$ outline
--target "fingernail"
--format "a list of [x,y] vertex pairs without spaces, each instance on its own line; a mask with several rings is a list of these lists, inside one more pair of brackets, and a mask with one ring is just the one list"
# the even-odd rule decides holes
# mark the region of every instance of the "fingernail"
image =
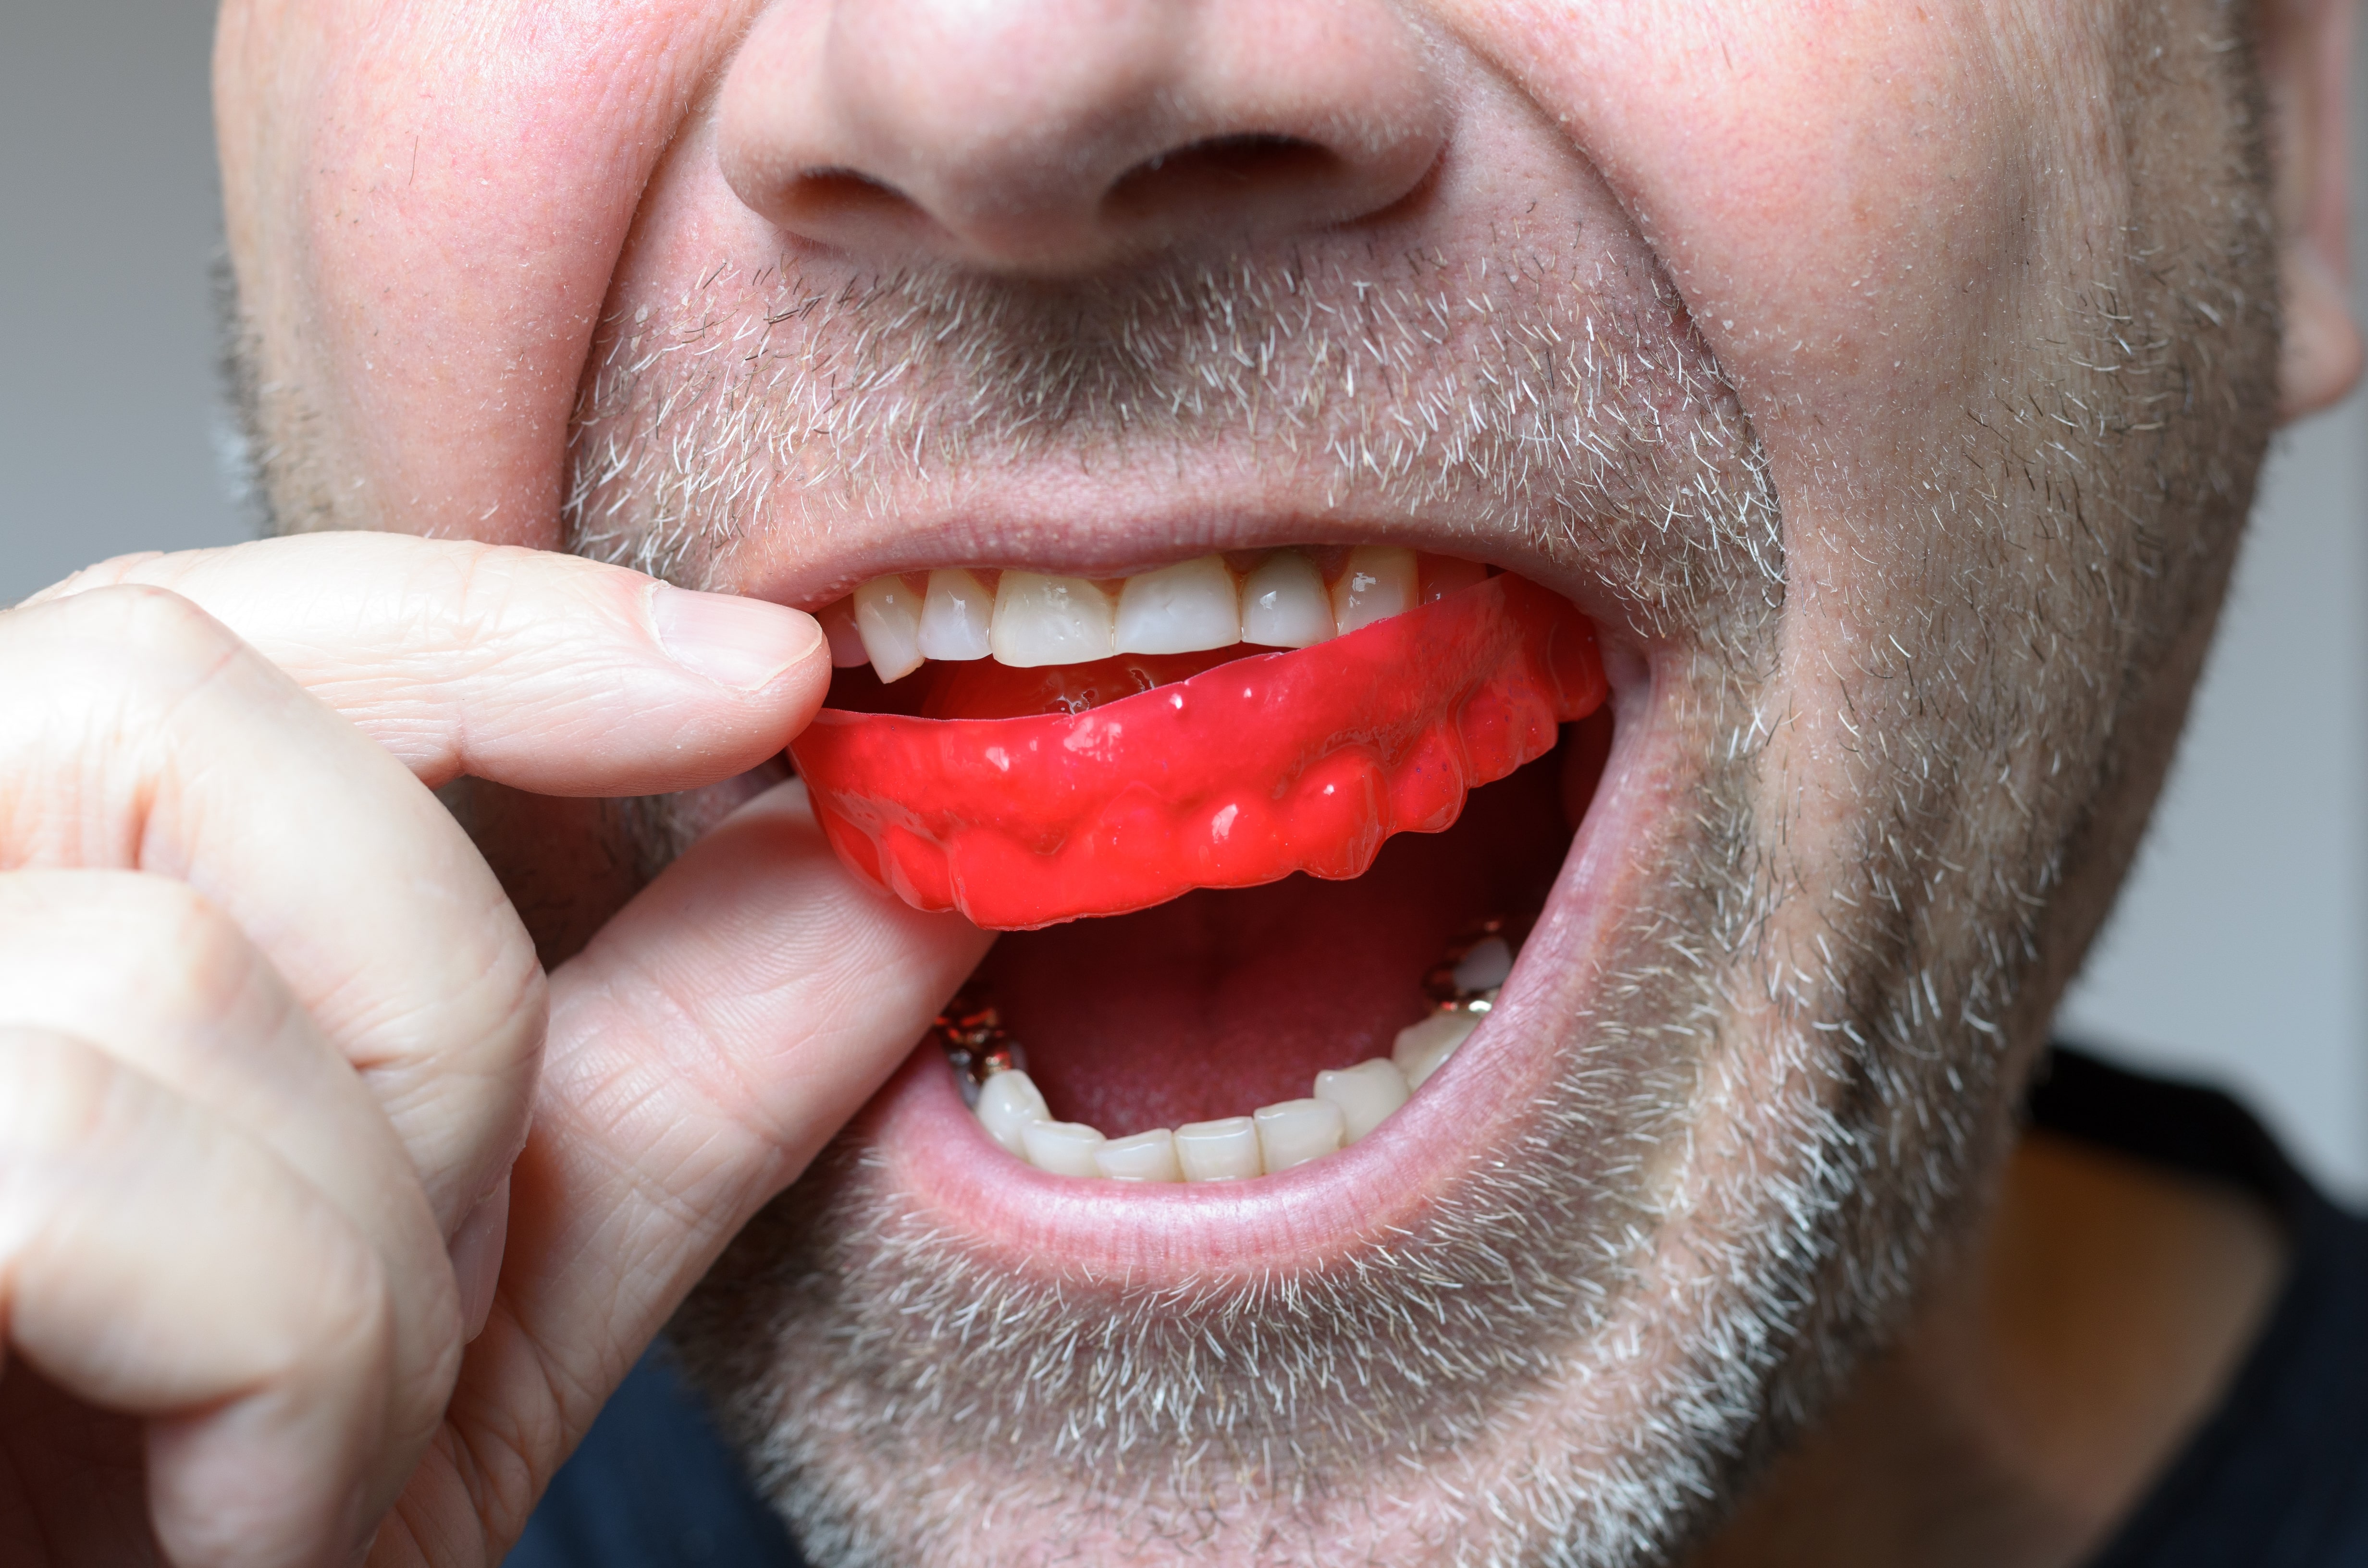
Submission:
[[757,691],[814,652],[823,636],[812,618],[769,602],[730,595],[689,591],[662,583],[654,584],[650,615],[659,645],[683,667],[739,691]]

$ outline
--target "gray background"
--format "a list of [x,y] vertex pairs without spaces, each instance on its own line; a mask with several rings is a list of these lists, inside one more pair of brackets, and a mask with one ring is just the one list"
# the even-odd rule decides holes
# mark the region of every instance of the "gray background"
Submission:
[[[2132,1060],[2215,1078],[2241,1088],[2323,1178],[2368,1196],[2368,989],[2356,959],[2368,934],[2368,842],[2361,812],[2368,770],[2368,404],[2358,398],[2284,438],[2181,759],[2135,881],[2067,1009],[2066,1029]],[[211,8],[200,0],[85,0],[14,6],[0,28],[0,284],[18,306],[0,400],[0,468],[12,481],[0,512],[0,604],[109,553],[233,541],[247,526],[222,484],[209,264],[220,242],[206,82]]]

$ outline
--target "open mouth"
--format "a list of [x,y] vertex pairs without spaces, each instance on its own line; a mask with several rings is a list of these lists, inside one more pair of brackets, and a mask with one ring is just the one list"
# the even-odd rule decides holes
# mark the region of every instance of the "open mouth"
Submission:
[[896,1091],[934,1130],[907,1149],[962,1167],[959,1188],[1053,1178],[1077,1195],[1263,1189],[1286,1172],[1346,1164],[1343,1153],[1405,1141],[1457,1052],[1505,1030],[1500,1008],[1605,765],[1612,732],[1592,628],[1565,600],[1515,575],[1402,548],[1359,547],[1212,555],[1114,582],[956,569],[877,578],[821,612],[839,670],[825,713],[791,748],[826,831],[849,865],[920,908],[954,909],[1008,933],[944,1015]]

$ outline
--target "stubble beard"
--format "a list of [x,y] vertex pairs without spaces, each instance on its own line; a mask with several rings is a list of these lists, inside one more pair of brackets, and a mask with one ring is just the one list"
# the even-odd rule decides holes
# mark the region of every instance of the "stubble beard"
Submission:
[[[1629,1564],[1663,1561],[1698,1536],[1899,1319],[1930,1253],[1966,1228],[2000,1156],[2053,982],[2089,932],[2057,902],[2069,879],[2116,870],[2165,741],[2139,722],[2151,672],[2215,607],[2266,435],[2276,317],[2249,60],[2201,42],[2227,136],[2201,181],[2138,181],[2123,253],[2031,311],[1955,466],[1917,487],[1935,527],[1888,574],[1894,659],[1809,680],[1786,664],[1784,526],[1755,431],[1648,254],[1521,240],[1491,256],[1493,288],[1469,290],[1477,257],[1180,266],[1120,287],[1035,293],[928,276],[818,285],[794,275],[716,273],[676,317],[608,324],[572,452],[569,547],[697,584],[779,516],[893,515],[901,495],[972,467],[1199,461],[1226,450],[1276,457],[1347,516],[1367,496],[1504,523],[1613,587],[1630,634],[1661,650],[1659,717],[1701,766],[1634,911],[1554,1044],[1562,1074],[1508,1162],[1485,1160],[1404,1237],[1325,1268],[1168,1290],[996,1268],[899,1194],[859,1137],[847,1138],[747,1228],[675,1323],[675,1343],[814,1560],[833,1564],[1047,1561],[1096,1540],[1090,1558]],[[1798,860],[1788,730],[1808,702],[1867,737],[1835,783],[1860,809],[1816,864]],[[653,865],[677,846],[688,816],[649,802],[626,813]],[[266,494],[309,494],[302,439],[280,426]]]

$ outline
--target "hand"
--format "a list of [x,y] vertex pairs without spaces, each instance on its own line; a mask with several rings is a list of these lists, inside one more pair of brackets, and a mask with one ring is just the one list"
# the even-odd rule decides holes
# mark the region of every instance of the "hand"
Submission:
[[677,591],[625,570],[535,551],[352,533],[106,563],[0,615],[0,1559],[15,1564],[302,1564],[349,1561],[377,1530],[373,1561],[463,1566],[496,1563],[546,1483],[649,1339],[743,1221],[793,1176],[902,1059],[985,938],[854,886],[822,843],[794,782],[763,795],[707,835],[546,983],[517,913],[429,787],[466,773],[546,795],[641,795],[712,783],[759,764],[811,718],[830,673],[814,622],[780,606]]

